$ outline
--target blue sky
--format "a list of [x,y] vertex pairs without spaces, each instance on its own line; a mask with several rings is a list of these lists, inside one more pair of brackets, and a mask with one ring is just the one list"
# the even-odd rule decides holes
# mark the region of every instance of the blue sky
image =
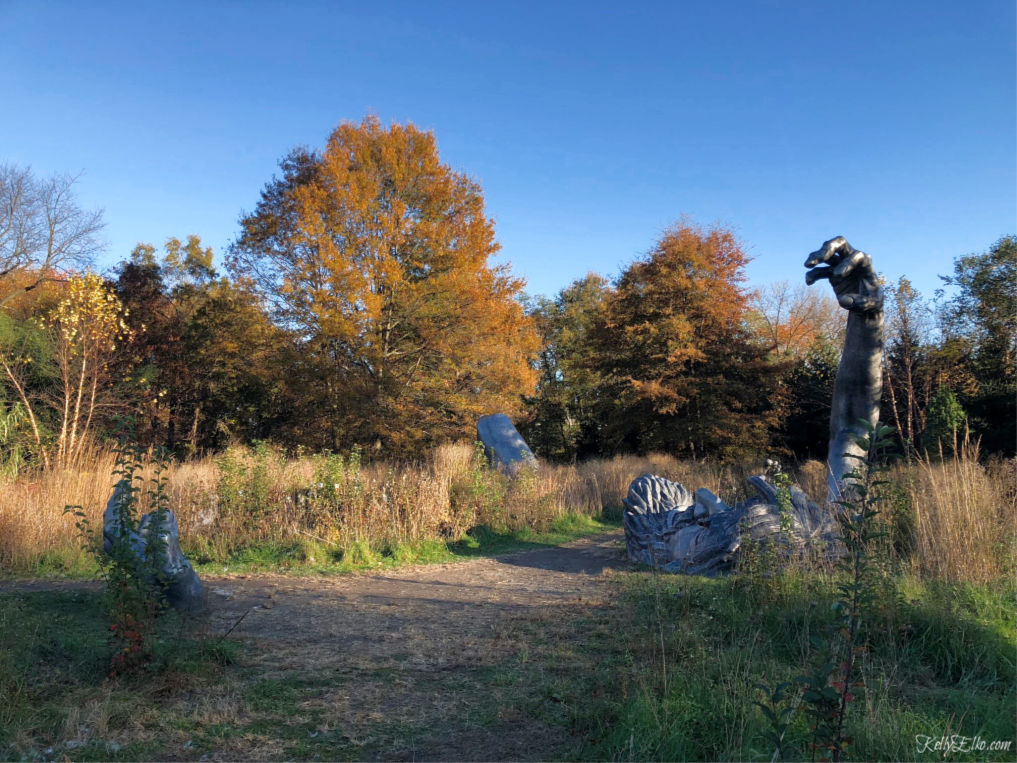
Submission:
[[479,180],[502,247],[501,258],[528,281],[528,292],[549,295],[590,270],[610,276],[650,248],[666,226],[684,213],[703,224],[718,221],[735,229],[754,259],[747,272],[752,284],[802,279],[804,258],[825,239],[840,233],[869,253],[890,281],[905,273],[929,297],[958,255],[985,250],[1000,236],[1017,230],[1017,76],[1015,72],[1015,3],[1005,0],[894,2],[748,1],[461,3],[227,2],[64,2],[0,0],[0,160],[30,166],[38,173],[82,172],[77,191],[84,206],[105,208],[109,249],[98,265],[105,268],[125,257],[136,243],[196,233],[219,254],[236,234],[240,212],[252,209],[281,157],[295,145],[321,146],[337,123],[371,114],[435,131],[443,161]]

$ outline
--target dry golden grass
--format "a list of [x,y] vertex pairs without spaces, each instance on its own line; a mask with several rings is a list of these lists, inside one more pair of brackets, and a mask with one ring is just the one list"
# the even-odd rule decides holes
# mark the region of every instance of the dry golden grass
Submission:
[[[171,508],[176,512],[184,545],[210,558],[223,558],[242,547],[268,543],[319,545],[334,549],[378,552],[417,540],[459,539],[472,527],[483,524],[502,530],[545,529],[557,518],[567,514],[601,515],[605,508],[618,508],[631,480],[644,471],[673,472],[674,460],[664,456],[619,459],[575,466],[541,465],[512,479],[485,468],[471,444],[438,446],[424,462],[359,464],[359,459],[318,456],[292,459],[269,447],[229,449],[224,455],[170,465],[166,490]],[[95,451],[78,471],[58,471],[22,476],[3,485],[0,494],[0,569],[7,573],[32,571],[48,556],[66,568],[83,559],[73,517],[63,512],[65,504],[80,505],[94,528],[98,528],[112,488],[113,453]],[[148,481],[153,471],[149,467],[141,476]],[[140,511],[150,509],[143,499]]]
[[[222,455],[169,466],[167,489],[170,505],[177,515],[185,547],[206,558],[224,559],[239,549],[268,543],[306,546],[308,555],[329,550],[369,555],[419,541],[459,539],[472,527],[483,524],[499,530],[544,529],[565,514],[618,517],[631,480],[650,471],[694,488],[705,487],[732,503],[747,495],[746,475],[760,471],[760,464],[733,466],[704,461],[679,461],[666,454],[596,459],[576,465],[542,465],[511,480],[482,466],[482,458],[470,444],[439,446],[423,462],[360,464],[359,459],[320,456],[289,458],[269,447],[231,449]],[[1013,461],[987,467],[979,462],[976,446],[966,442],[955,457],[898,468],[893,478],[905,495],[913,536],[912,567],[924,576],[985,581],[1015,569],[1014,521],[1017,504]],[[85,561],[72,516],[63,513],[64,505],[80,505],[96,529],[112,487],[113,453],[95,450],[79,469],[29,474],[0,485],[0,572],[21,574],[43,568],[74,567]],[[808,461],[793,476],[815,500],[825,496],[825,465]]]
[[1017,541],[1014,536],[1017,519],[1017,484],[1015,480],[1016,460],[980,463],[977,444],[966,438],[956,450],[954,458],[921,458],[909,478],[900,481],[907,486],[913,519],[915,552],[910,561],[922,576],[979,582],[992,580],[1017,569]]
[[801,464],[792,478],[814,502],[821,504],[827,500],[828,487],[827,480],[829,469],[826,463],[818,460],[808,460]]
[[116,458],[108,451],[97,451],[77,470],[62,469],[35,473],[0,484],[0,570],[8,571],[28,568],[37,560],[49,554],[57,554],[72,562],[85,556],[79,546],[73,517],[62,512],[66,505],[80,505],[91,518],[100,517],[111,490],[111,474]]

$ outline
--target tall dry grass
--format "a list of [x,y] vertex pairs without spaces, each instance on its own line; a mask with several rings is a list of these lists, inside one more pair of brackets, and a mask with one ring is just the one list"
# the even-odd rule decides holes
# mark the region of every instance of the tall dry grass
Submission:
[[[727,470],[702,464],[681,464],[666,454],[593,461],[576,466],[541,465],[512,479],[489,469],[471,444],[439,446],[422,462],[361,464],[356,455],[289,458],[271,447],[233,448],[220,456],[170,465],[166,490],[180,526],[182,545],[200,558],[225,559],[240,549],[267,544],[317,544],[343,552],[359,546],[381,553],[401,544],[425,540],[457,540],[478,524],[509,532],[526,527],[541,531],[566,514],[618,516],[630,481],[648,471],[723,491]],[[112,490],[113,453],[95,451],[77,469],[24,475],[0,485],[0,572],[11,574],[76,567],[86,562],[72,517],[63,512],[65,505],[80,505],[94,529],[101,527],[102,513]],[[147,480],[153,471],[150,467],[141,474]]]
[[80,505],[93,517],[100,516],[111,491],[111,474],[115,461],[114,454],[105,450],[96,450],[75,469],[60,469],[23,475],[17,479],[0,481],[0,571],[28,570],[49,556],[58,556],[71,566],[77,566],[88,556],[81,550],[73,518],[63,513],[64,505]]
[[1017,459],[980,462],[978,443],[966,438],[955,449],[955,455],[947,458],[922,457],[907,473],[897,477],[898,484],[906,485],[914,533],[914,552],[910,558],[916,572],[926,577],[985,582],[1017,570]]
[[[268,544],[303,544],[344,552],[363,547],[379,553],[416,541],[461,539],[469,529],[482,524],[497,530],[544,529],[566,514],[619,518],[630,481],[647,471],[681,482],[691,488],[705,487],[732,503],[747,495],[746,475],[760,471],[760,464],[735,466],[703,461],[679,461],[665,454],[597,459],[574,465],[543,465],[512,480],[483,466],[483,457],[470,444],[439,446],[421,462],[361,464],[357,455],[289,458],[271,447],[234,448],[219,456],[171,465],[167,475],[170,505],[177,515],[185,549],[199,558],[224,560],[240,549]],[[1017,502],[1013,462],[986,466],[980,463],[976,446],[969,443],[958,448],[956,457],[899,468],[893,477],[904,505],[895,509],[907,517],[909,562],[920,575],[971,580],[991,579],[1015,569],[1014,519]],[[80,505],[96,529],[112,488],[113,454],[96,450],[76,469],[26,475],[0,484],[0,573],[21,574],[79,566],[86,562],[71,516],[63,514],[64,505]],[[792,475],[815,500],[825,495],[825,465],[809,462]]]

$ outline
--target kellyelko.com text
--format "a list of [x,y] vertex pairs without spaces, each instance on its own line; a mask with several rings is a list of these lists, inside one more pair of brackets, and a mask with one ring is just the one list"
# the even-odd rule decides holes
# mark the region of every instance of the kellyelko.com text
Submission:
[[1013,749],[1014,740],[987,740],[978,735],[968,736],[958,734],[933,736],[919,734],[915,737],[917,753],[939,753],[945,757],[952,754],[961,753],[1006,752]]

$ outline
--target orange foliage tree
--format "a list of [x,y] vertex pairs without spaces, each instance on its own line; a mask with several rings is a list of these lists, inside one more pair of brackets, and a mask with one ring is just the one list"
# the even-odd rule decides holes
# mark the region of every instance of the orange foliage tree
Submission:
[[767,358],[767,348],[748,330],[748,296],[741,286],[748,257],[732,233],[721,227],[702,228],[684,219],[665,232],[648,256],[633,263],[620,277],[605,309],[598,363],[606,386],[601,419],[605,424],[605,450],[609,452],[660,449],[683,455],[733,457],[756,451],[768,442],[773,419],[772,402],[777,379]]
[[290,376],[294,404],[302,412],[295,417],[294,438],[314,447],[341,448],[359,443],[404,452],[422,444],[471,433],[476,416],[494,411],[517,412],[522,395],[532,391],[536,375],[529,362],[539,349],[536,333],[518,301],[522,282],[489,261],[498,249],[478,184],[440,162],[434,135],[409,125],[382,126],[375,117],[358,124],[343,123],[333,132],[323,152],[293,151],[281,164],[284,175],[268,184],[254,213],[241,218],[242,233],[230,250],[228,264],[234,274],[250,277],[271,304],[276,320],[293,333],[296,348]]
[[808,288],[804,282],[794,285],[785,280],[776,282],[757,289],[750,296],[750,323],[757,334],[763,338],[776,358],[801,358],[820,340],[839,347],[843,344],[844,322],[843,311],[834,299],[826,293]]

